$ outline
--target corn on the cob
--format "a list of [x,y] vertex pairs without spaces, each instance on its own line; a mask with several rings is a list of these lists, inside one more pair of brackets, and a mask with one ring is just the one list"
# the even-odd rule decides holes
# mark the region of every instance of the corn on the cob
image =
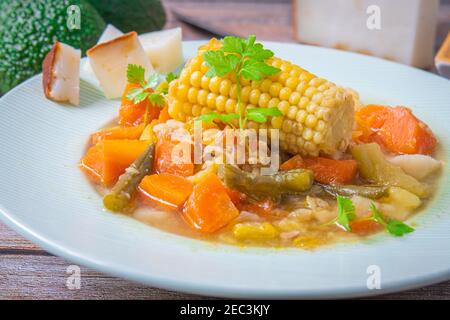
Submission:
[[[284,116],[270,118],[267,123],[260,124],[253,122],[248,123],[248,128],[267,128],[280,129],[280,148],[288,152],[316,156],[320,153],[332,154],[338,151],[344,151],[350,141],[354,115],[354,106],[353,97],[344,89],[326,80],[319,78],[296,65],[284,60],[274,57],[267,60],[268,64],[280,68],[281,72],[258,81],[252,81],[241,79],[241,104],[242,108],[263,107],[278,107]],[[209,112],[226,113],[237,113],[237,90],[236,79],[233,74],[222,77],[215,77],[209,78],[204,74],[209,70],[203,59],[203,52],[210,50],[218,50],[222,43],[216,39],[212,39],[205,45],[199,48],[198,55],[188,62],[177,80],[172,81],[169,86],[169,115],[178,121],[185,121]]]

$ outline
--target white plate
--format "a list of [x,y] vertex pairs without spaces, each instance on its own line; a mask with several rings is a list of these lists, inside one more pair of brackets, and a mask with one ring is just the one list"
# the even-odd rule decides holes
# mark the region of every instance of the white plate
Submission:
[[[256,248],[245,249],[222,245],[216,245],[169,234],[143,224],[125,216],[108,213],[102,210],[102,201],[77,167],[78,161],[82,157],[89,134],[116,116],[119,101],[108,101],[95,89],[84,82],[82,86],[80,107],[63,106],[44,99],[41,87],[41,76],[36,76],[5,95],[0,101],[0,146],[1,154],[0,177],[0,217],[3,222],[27,238],[54,254],[103,272],[162,288],[205,295],[253,298],[327,298],[365,296],[413,288],[445,280],[450,278],[450,190],[448,166],[445,170],[442,186],[436,198],[423,214],[416,216],[417,231],[403,238],[381,235],[360,243],[331,246],[310,252],[296,249],[279,250]],[[418,116],[430,125],[439,138],[445,150],[445,158],[449,160],[450,140],[450,82],[431,74],[404,66],[360,55],[313,47],[290,44],[266,43],[278,56],[294,62],[321,76],[359,91],[364,101],[410,106]],[[381,274],[381,290],[368,290],[367,283],[372,265]],[[185,42],[184,47],[185,57],[193,56],[200,42]]]

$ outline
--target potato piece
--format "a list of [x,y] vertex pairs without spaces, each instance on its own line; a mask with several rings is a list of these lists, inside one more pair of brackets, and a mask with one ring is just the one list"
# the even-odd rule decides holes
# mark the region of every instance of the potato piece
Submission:
[[68,102],[74,105],[79,105],[79,85],[80,79],[79,75],[81,51],[63,43],[56,41],[52,48],[43,61],[43,84],[45,96],[49,99],[62,102]]
[[408,191],[401,188],[395,187],[391,187],[389,190],[389,195],[386,200],[389,203],[398,207],[400,207],[410,211],[414,210],[421,206],[422,203],[418,196]]
[[419,180],[424,179],[432,173],[438,170],[441,166],[441,162],[429,156],[425,155],[417,154],[412,155],[401,155],[390,158],[389,162],[402,168],[405,173]]

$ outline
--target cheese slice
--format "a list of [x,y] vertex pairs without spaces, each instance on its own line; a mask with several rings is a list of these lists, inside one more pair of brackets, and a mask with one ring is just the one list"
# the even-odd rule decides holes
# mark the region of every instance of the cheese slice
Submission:
[[[97,44],[103,43],[109,41],[122,35],[123,35],[123,32],[122,32],[114,26],[110,24],[108,24],[97,42]],[[94,76],[94,73],[90,64],[89,59],[90,58],[86,58],[86,60],[82,67],[84,72],[85,72],[90,76]]]
[[143,47],[153,66],[159,73],[165,74],[173,71],[183,63],[182,40],[182,32],[181,28],[175,28],[166,30],[152,32],[141,35],[139,37]]
[[80,90],[79,86],[80,80],[79,71],[80,67],[81,51],[63,43],[57,41],[45,58],[43,62],[43,84],[45,96],[52,100],[62,102],[68,102],[74,105],[79,105],[79,100]]
[[439,0],[336,0],[294,0],[294,16],[296,37],[299,41],[304,43],[364,53],[422,68],[428,68],[432,66],[437,16],[439,5]]
[[87,55],[94,73],[100,84],[100,86],[106,97],[110,99],[121,97],[127,81],[127,77],[126,73],[128,64],[134,64],[142,66],[145,70],[146,78],[153,72],[153,68],[145,52],[140,43],[136,32],[131,32],[105,42],[98,44],[87,51]]

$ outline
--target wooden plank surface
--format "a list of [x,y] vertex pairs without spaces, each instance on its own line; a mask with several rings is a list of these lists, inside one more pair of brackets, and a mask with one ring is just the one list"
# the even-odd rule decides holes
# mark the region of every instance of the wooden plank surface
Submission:
[[[79,290],[69,290],[66,285],[68,276],[67,269],[72,263],[60,258],[53,256],[0,223],[0,299],[189,299],[208,298],[174,292],[149,287],[106,275],[81,266],[81,286]],[[293,41],[291,30],[290,0],[235,0],[227,1],[221,0],[207,1],[165,0],[164,4],[167,10],[168,16],[167,28],[178,26],[183,27],[183,35],[185,40],[200,39],[205,39],[216,33],[220,34],[224,33],[242,35],[255,33],[260,39],[282,41]],[[450,299],[450,281],[420,289],[377,297],[377,299]],[[447,5],[442,7],[440,11],[440,22],[438,30],[437,41],[441,41],[450,29],[450,0],[443,0]],[[205,27],[209,28],[211,32],[204,31],[177,19],[180,15],[199,21]]]

